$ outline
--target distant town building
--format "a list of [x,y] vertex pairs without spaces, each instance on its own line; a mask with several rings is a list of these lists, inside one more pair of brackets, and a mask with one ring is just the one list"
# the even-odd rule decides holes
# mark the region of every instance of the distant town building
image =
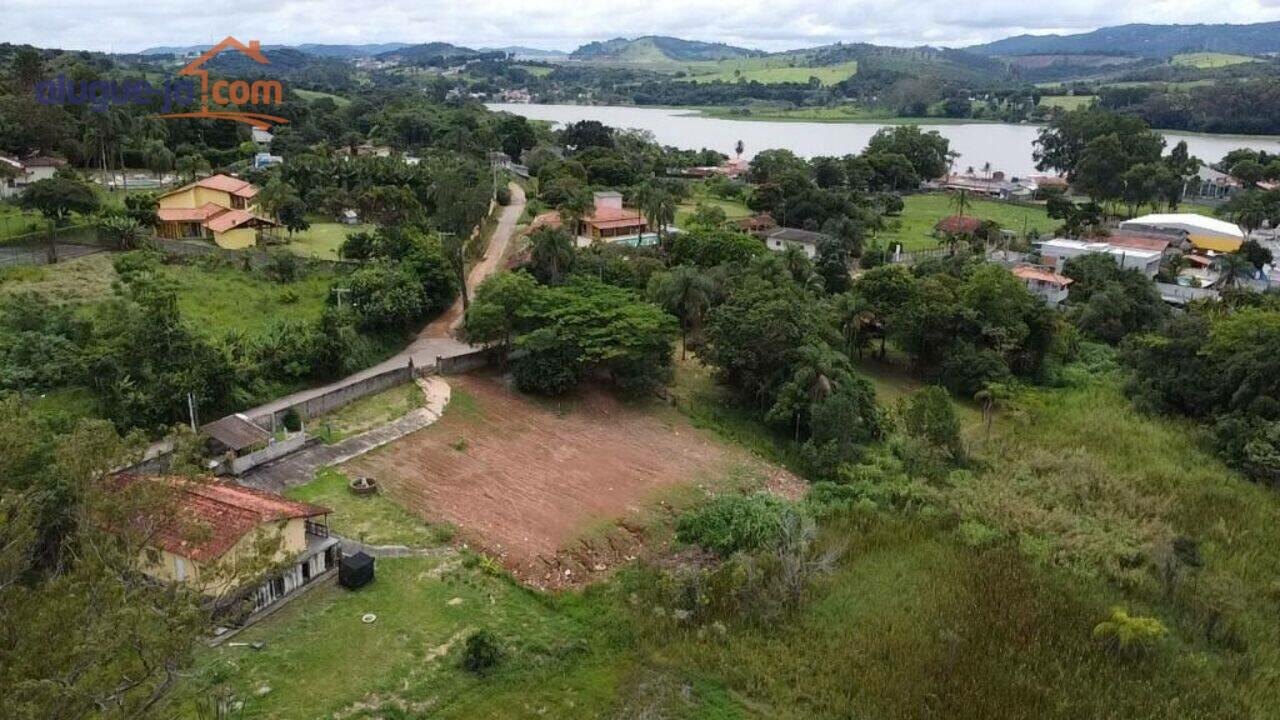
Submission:
[[1184,198],[1214,200],[1225,200],[1243,188],[1243,183],[1235,177],[1203,164],[1198,170],[1196,176],[1188,179],[1184,185],[1183,192]]
[[1124,230],[1159,234],[1169,237],[1180,246],[1185,245],[1200,251],[1227,252],[1236,252],[1244,241],[1244,234],[1238,226],[1229,222],[1192,213],[1147,214],[1121,223],[1120,228]]
[[1100,241],[1089,241],[1060,238],[1056,238],[1040,243],[1041,263],[1061,272],[1066,261],[1074,257],[1091,254],[1104,254],[1110,256],[1121,269],[1135,269],[1148,278],[1153,278],[1159,270],[1163,255],[1162,249],[1145,248]]

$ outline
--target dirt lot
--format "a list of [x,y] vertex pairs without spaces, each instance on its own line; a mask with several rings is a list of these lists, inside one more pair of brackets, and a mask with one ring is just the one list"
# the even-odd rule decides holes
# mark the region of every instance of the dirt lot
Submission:
[[346,465],[347,474],[374,476],[391,496],[433,522],[446,521],[458,527],[460,538],[501,559],[506,567],[527,583],[543,588],[581,583],[621,562],[654,549],[653,514],[667,511],[687,487],[764,486],[789,495],[801,491],[801,482],[786,472],[758,461],[743,450],[723,445],[667,408],[636,409],[623,405],[602,391],[589,390],[561,405],[525,399],[492,376],[461,376],[448,378],[456,397],[440,422]]

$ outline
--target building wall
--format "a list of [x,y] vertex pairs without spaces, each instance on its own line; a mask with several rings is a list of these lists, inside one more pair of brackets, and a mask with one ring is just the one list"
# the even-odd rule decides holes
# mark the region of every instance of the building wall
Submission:
[[229,577],[252,562],[259,562],[256,553],[263,542],[275,542],[275,538],[280,537],[279,546],[272,562],[279,562],[298,555],[306,549],[305,519],[296,518],[283,522],[270,522],[261,524],[255,532],[247,534],[229,550],[218,559],[212,567],[206,569],[190,559],[162,550],[145,551],[139,561],[139,570],[148,576],[167,582],[183,582],[200,588],[207,595],[221,595],[232,589]]
[[236,228],[222,233],[214,233],[214,240],[217,245],[223,248],[230,249],[240,249],[252,247],[256,244],[256,229],[249,227]]
[[229,209],[233,207],[231,195],[225,192],[196,186],[159,199],[159,208],[184,208],[188,209],[197,208],[211,202],[221,207]]

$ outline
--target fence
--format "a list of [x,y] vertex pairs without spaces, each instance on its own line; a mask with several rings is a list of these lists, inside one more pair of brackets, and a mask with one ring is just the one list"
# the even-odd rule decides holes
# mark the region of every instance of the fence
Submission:
[[367,377],[353,383],[344,385],[318,395],[311,396],[294,404],[264,415],[250,417],[254,422],[267,428],[281,426],[284,415],[292,411],[305,419],[311,419],[332,411],[358,399],[410,381],[417,375],[424,374],[420,369],[413,369],[406,365]]
[[500,348],[486,348],[467,353],[448,357],[438,356],[436,362],[436,371],[442,375],[449,375],[465,373],[478,368],[487,366],[496,360],[501,350]]
[[238,476],[257,466],[271,461],[292,453],[304,446],[308,441],[308,436],[302,432],[297,432],[280,441],[274,442],[261,449],[240,457],[236,457],[230,460],[230,469],[233,474]]
[[90,224],[53,229],[52,236],[48,229],[9,237],[0,242],[0,267],[23,265],[41,265],[50,264],[51,258],[54,262],[68,260],[104,251],[106,248],[100,239],[96,225]]

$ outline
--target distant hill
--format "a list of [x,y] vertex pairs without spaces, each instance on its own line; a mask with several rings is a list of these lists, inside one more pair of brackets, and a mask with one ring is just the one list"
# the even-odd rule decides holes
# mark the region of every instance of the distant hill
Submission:
[[1134,24],[1102,28],[1091,32],[1069,35],[1021,35],[967,48],[971,52],[987,55],[1015,56],[1021,55],[1086,54],[1107,54],[1162,58],[1188,52],[1209,52],[1253,55],[1280,52],[1280,21],[1245,25],[1166,25]]
[[[409,47],[408,43],[386,43],[351,45],[309,43],[295,46],[287,45],[267,45],[262,48],[268,52],[281,49],[296,50],[303,53],[319,57],[342,58],[368,57]],[[141,55],[164,55],[168,54],[181,56],[199,54],[210,48],[212,44],[177,46],[159,46],[142,50]]]
[[407,46],[387,52],[381,53],[376,56],[379,60],[393,60],[410,64],[437,64],[444,60],[472,58],[482,55],[481,51],[470,48],[458,46],[442,42],[433,42],[422,44]]
[[765,56],[762,51],[732,46],[722,43],[710,43],[663,36],[645,36],[633,39],[620,38],[583,45],[568,55],[571,59],[583,61],[603,61],[627,63],[659,63],[724,60]]
[[555,50],[547,50],[523,46],[507,46],[492,48],[482,48],[481,52],[503,52],[514,56],[516,60],[563,60],[570,56],[568,52]]

